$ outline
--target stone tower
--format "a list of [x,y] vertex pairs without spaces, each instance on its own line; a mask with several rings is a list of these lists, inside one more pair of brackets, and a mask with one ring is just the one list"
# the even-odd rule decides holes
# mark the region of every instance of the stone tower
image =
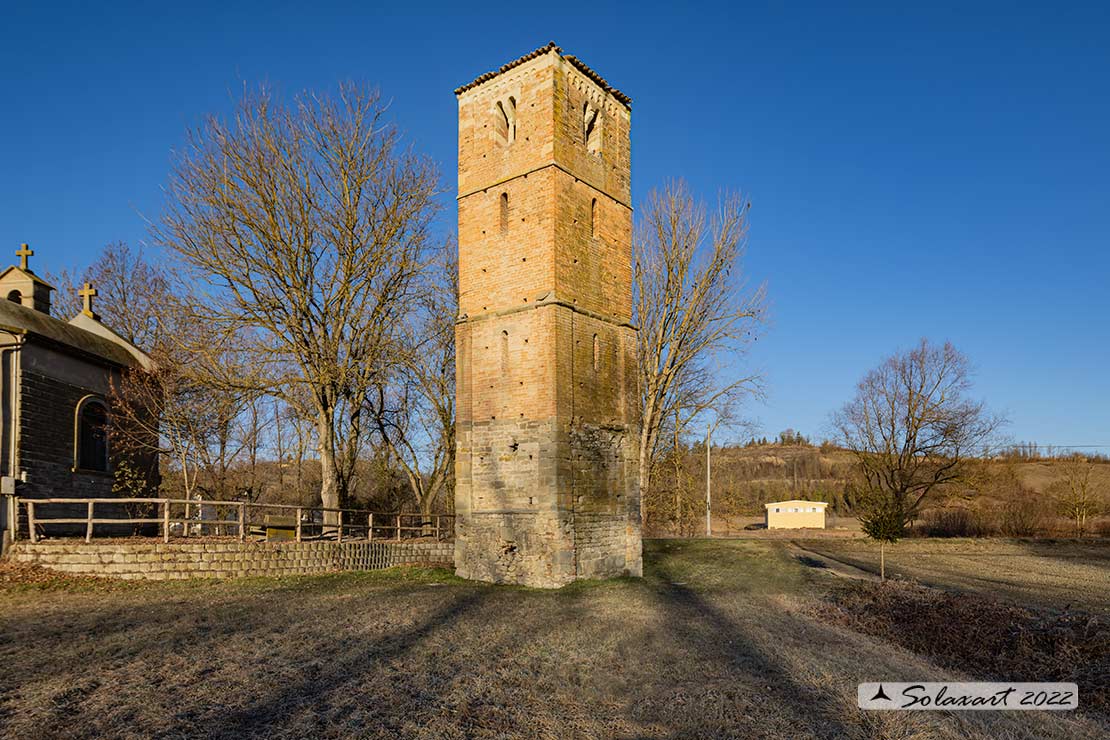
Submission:
[[456,330],[457,361],[456,570],[464,578],[555,588],[578,579],[642,574],[641,522],[638,477],[636,337],[631,315],[630,100],[583,63],[552,43],[458,88],[459,122],[459,266],[460,314]]

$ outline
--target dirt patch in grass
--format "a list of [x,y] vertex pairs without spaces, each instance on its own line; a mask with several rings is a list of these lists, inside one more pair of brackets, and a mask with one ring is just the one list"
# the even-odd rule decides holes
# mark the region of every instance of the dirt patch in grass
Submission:
[[1067,681],[1079,684],[1082,707],[1110,718],[1110,621],[1082,612],[1048,614],[962,593],[952,593],[907,582],[888,581],[884,584],[849,582],[834,587],[813,609],[814,616],[899,645],[938,664],[976,676],[978,680],[1021,681]]

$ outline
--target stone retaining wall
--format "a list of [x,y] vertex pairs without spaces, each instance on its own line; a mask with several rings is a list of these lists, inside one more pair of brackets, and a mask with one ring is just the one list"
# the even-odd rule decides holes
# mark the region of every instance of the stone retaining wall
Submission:
[[452,567],[454,543],[435,541],[394,542],[195,542],[131,542],[109,541],[88,543],[62,540],[35,543],[20,541],[12,544],[9,555],[12,561],[32,564],[63,572],[131,579],[162,580],[196,578],[222,578],[252,576],[281,576],[343,571],[376,570],[400,565],[441,566]]

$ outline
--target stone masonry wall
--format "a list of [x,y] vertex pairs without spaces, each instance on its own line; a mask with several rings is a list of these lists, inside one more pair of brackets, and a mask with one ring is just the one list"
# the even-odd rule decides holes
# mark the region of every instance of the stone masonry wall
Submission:
[[[465,578],[557,588],[578,578],[640,575],[642,568],[637,459],[636,335],[631,323],[630,111],[625,104],[554,49],[548,49],[459,94],[459,259],[460,315],[457,329],[456,573]],[[586,133],[584,110],[597,112],[592,135]],[[508,127],[503,111],[513,113]]]
[[377,570],[400,565],[450,566],[453,559],[453,543],[434,541],[399,542],[303,542],[273,543],[205,542],[201,543],[119,542],[100,542],[88,543],[62,540],[36,543],[22,541],[11,544],[9,556],[13,562],[33,564],[62,572],[130,579],[163,580],[316,574],[328,572]]

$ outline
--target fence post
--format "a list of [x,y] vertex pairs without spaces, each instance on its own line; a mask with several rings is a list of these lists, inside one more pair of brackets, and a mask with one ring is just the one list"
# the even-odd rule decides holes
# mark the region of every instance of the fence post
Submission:
[[35,528],[35,518],[34,503],[31,499],[27,501],[28,513],[28,521],[30,542],[35,543],[37,542],[37,534]]
[[7,497],[11,508],[7,511],[11,524],[12,540],[13,542],[19,539],[19,500],[18,496]]
[[302,511],[301,507],[297,507],[296,512],[295,535],[296,542],[301,542],[302,538]]
[[240,501],[238,514],[239,522],[239,539],[241,543],[245,540],[245,503]]
[[402,515],[399,511],[396,516],[397,517],[396,526],[396,538],[399,543],[402,537]]
[[162,501],[163,509],[163,539],[164,543],[169,543],[170,511],[170,499],[165,499]]
[[434,536],[437,542],[440,538],[440,522],[441,520],[440,515],[434,515]]
[[89,501],[87,505],[87,512],[86,543],[91,543],[93,531],[94,505],[94,501]]
[[343,529],[343,511],[339,509],[338,514],[338,518],[337,541],[342,543]]
[[372,512],[368,514],[368,541],[373,541],[373,514]]
[[186,500],[184,508],[184,520],[182,533],[186,538],[189,534],[190,518],[190,501]]

